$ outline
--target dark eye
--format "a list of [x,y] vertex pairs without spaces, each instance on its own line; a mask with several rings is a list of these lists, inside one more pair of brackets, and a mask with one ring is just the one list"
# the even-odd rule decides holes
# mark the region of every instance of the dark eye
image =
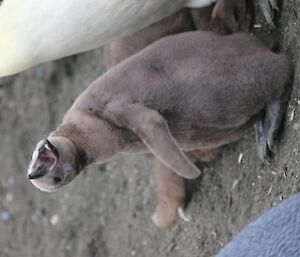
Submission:
[[233,14],[234,18],[236,22],[240,22],[240,18],[239,9],[237,8],[235,8]]
[[55,177],[54,176],[53,181],[57,184],[61,182],[61,178],[59,177]]

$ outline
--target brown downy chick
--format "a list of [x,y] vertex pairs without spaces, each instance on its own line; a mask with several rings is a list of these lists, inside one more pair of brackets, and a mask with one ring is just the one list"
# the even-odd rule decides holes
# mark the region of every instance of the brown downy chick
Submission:
[[[104,62],[107,69],[111,68],[127,58],[141,50],[153,42],[163,37],[188,31],[198,30],[207,31],[212,31],[224,35],[241,31],[250,31],[254,18],[254,5],[252,0],[219,0],[215,6],[211,6],[198,9],[183,9],[175,14],[120,40],[115,41],[104,47]],[[179,176],[154,157],[152,170],[156,187],[158,202],[155,213],[152,215],[152,219],[156,225],[162,228],[169,228],[174,224],[179,216],[185,220],[189,220],[184,215],[183,211],[186,204],[186,184],[183,178]],[[187,153],[189,158],[195,163],[211,161],[217,158],[222,151],[222,147],[202,150],[200,149]]]
[[[258,147],[261,159],[267,158],[267,149],[271,150],[276,132],[282,120],[283,112],[288,100],[291,71],[286,56],[273,53],[254,37],[244,33],[238,33],[226,36],[217,35],[213,33],[196,31],[170,36],[159,40],[110,70],[91,85],[78,97],[65,116],[61,125],[48,136],[50,151],[44,151],[42,156],[36,150],[27,174],[39,189],[50,191],[55,190],[70,182],[84,167],[93,163],[100,163],[108,160],[118,153],[141,153],[149,151],[166,167],[179,176],[185,178],[196,178],[200,173],[184,152],[216,148],[240,138],[255,122],[260,121],[256,127]],[[56,175],[60,178],[57,184],[52,184]],[[35,150],[42,149],[39,144]],[[52,156],[58,156],[57,160]],[[38,159],[39,165],[35,165]],[[66,148],[68,153],[64,153]]]

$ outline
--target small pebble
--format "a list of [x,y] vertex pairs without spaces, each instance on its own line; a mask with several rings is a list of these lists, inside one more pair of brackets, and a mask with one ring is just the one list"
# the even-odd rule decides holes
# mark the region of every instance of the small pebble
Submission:
[[101,226],[105,227],[106,226],[106,222],[104,217],[100,217],[99,222]]
[[269,196],[272,190],[272,186],[271,186],[268,191],[267,194]]
[[60,216],[56,214],[52,216],[50,220],[50,223],[53,225],[57,225],[60,219]]
[[217,238],[217,234],[216,231],[212,231],[211,234],[214,240],[218,239]]
[[7,107],[11,109],[16,107],[16,102],[11,100],[12,101],[9,101],[7,106],[9,106]]
[[221,246],[219,247],[223,247],[224,245],[224,243],[220,241],[217,243]]
[[1,219],[4,223],[5,222],[9,220],[10,216],[9,212],[5,211],[4,210],[1,214]]
[[9,192],[7,192],[6,197],[6,201],[8,202],[12,202],[14,197],[13,193]]
[[295,109],[296,108],[293,108],[289,116],[289,121],[293,121],[295,117],[296,114]]
[[238,180],[234,180],[233,184],[232,185],[232,190],[234,190],[238,183]]
[[69,251],[72,249],[71,245],[69,244],[68,243],[65,247],[66,250]]
[[15,178],[12,176],[10,176],[7,181],[9,185],[14,185],[15,183]]
[[243,158],[243,153],[240,153],[238,159],[238,163],[241,163]]

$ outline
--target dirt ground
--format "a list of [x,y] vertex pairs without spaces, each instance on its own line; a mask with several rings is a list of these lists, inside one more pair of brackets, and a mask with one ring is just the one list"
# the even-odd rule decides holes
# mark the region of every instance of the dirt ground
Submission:
[[[78,176],[76,180],[60,192],[50,194],[41,192],[32,186],[25,175],[32,151],[37,141],[55,127],[78,94],[104,71],[101,66],[102,54],[101,49],[40,66],[18,75],[0,80],[0,165],[0,257],[124,257],[137,256],[208,257],[212,256],[251,220],[292,193],[299,191],[300,133],[299,81],[300,29],[299,19],[300,11],[300,2],[296,0],[284,1],[281,12],[276,15],[276,30],[268,31],[265,24],[257,31],[257,35],[274,46],[277,51],[287,52],[295,66],[294,88],[290,103],[283,139],[275,150],[275,159],[271,166],[266,167],[261,164],[256,154],[254,132],[250,131],[242,140],[227,147],[219,160],[205,165],[202,178],[189,182],[191,197],[186,213],[192,217],[191,222],[179,221],[175,227],[168,231],[162,231],[154,226],[150,220],[156,202],[151,175],[151,156],[120,156],[101,167],[93,166]],[[242,162],[237,162],[242,153]]]

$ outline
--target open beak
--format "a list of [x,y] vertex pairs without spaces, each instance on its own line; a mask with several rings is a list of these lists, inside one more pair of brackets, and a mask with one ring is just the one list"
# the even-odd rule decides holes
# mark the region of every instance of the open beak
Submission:
[[46,175],[53,167],[57,162],[58,161],[59,153],[55,146],[52,145],[48,139],[41,141],[37,146],[35,152],[34,152],[32,160],[28,169],[28,172],[27,177],[31,180],[37,179]]
[[48,139],[46,139],[44,145],[44,146],[47,150],[51,150],[54,154],[56,157],[58,161],[59,158],[59,153],[56,147],[52,144],[50,142]]
[[42,170],[37,170],[35,171],[34,171],[27,175],[27,177],[31,180],[39,178],[44,176],[45,174],[46,176],[46,172]]

